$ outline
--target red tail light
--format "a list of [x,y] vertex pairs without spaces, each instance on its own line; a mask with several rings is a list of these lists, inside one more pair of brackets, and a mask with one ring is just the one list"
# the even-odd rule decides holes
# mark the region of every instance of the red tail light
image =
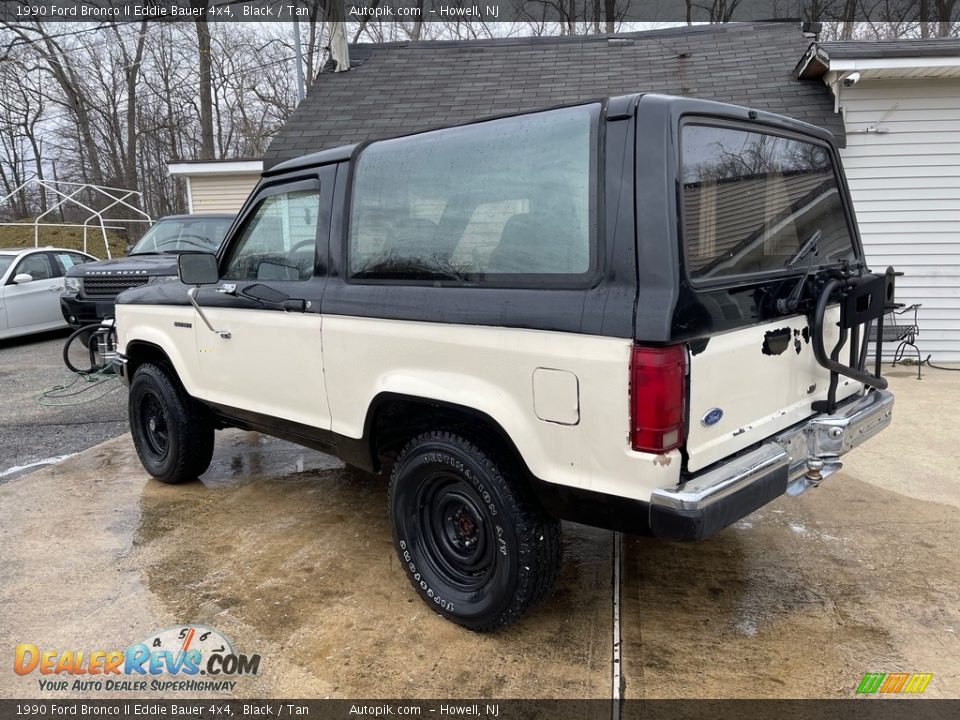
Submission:
[[684,441],[686,351],[684,345],[672,345],[660,347],[646,347],[636,346],[632,349],[630,398],[631,418],[631,442],[634,450],[645,452],[665,452],[681,446]]

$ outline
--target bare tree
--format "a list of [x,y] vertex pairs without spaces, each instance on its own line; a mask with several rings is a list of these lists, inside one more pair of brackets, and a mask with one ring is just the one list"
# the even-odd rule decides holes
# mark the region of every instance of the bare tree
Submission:
[[306,73],[305,82],[309,86],[313,81],[322,64],[322,49],[325,45],[324,38],[325,25],[320,3],[314,2],[310,4],[307,26],[308,37],[306,47]]
[[59,101],[73,116],[81,143],[81,150],[85,155],[89,177],[92,182],[102,184],[104,179],[100,158],[100,153],[94,139],[91,117],[92,106],[83,81],[83,73],[77,68],[72,55],[66,50],[62,40],[50,34],[41,22],[37,21],[32,23],[9,23],[6,27],[35,51],[44,62],[43,67],[56,83],[60,91]]
[[[40,180],[45,180],[40,122],[45,110],[45,99],[37,79],[40,69],[25,62],[22,56],[18,62],[10,62],[14,58],[8,53],[6,62],[0,63],[0,115],[3,125],[2,132],[9,137],[3,148],[7,156],[0,161],[0,172],[9,169],[3,179],[7,194],[26,179],[27,149],[31,155],[29,161],[33,167],[33,176]],[[27,193],[21,193],[17,199],[21,216],[26,216],[29,212]],[[47,195],[45,186],[39,185],[38,190],[39,208],[41,212],[47,210]]]
[[695,6],[707,11],[710,23],[726,23],[733,20],[736,9],[740,4],[741,0],[713,0],[709,3],[693,3],[694,8]]
[[[213,103],[211,71],[212,67],[210,28],[205,16],[199,16],[195,21],[195,26],[197,37],[199,84],[199,100],[201,142],[200,159],[214,159]],[[190,0],[191,7],[200,12],[206,11],[207,6],[207,0]]]
[[124,77],[126,84],[126,145],[124,161],[124,187],[134,190],[138,190],[137,155],[137,122],[136,113],[139,79],[146,44],[147,32],[147,20],[142,20],[136,37],[135,48],[132,56],[127,52],[126,44],[121,41],[119,29],[114,27],[124,63]]
[[956,0],[934,0],[937,22],[937,37],[947,37],[956,36],[960,30],[960,23],[953,23],[951,22],[956,4]]

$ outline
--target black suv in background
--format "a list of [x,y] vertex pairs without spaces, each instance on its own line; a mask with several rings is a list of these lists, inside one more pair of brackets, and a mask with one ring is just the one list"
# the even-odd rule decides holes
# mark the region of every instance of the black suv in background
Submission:
[[62,314],[70,326],[75,327],[101,322],[104,318],[113,316],[116,297],[121,291],[148,284],[177,281],[177,256],[185,252],[217,252],[235,216],[226,214],[208,214],[204,215],[173,215],[160,218],[130,250],[125,257],[76,265],[68,271],[65,280],[65,289],[60,301]]

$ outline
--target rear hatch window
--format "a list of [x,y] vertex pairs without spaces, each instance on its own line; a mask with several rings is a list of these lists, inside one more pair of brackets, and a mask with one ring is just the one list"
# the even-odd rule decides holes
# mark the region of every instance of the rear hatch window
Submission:
[[791,273],[853,260],[856,255],[829,149],[815,142],[737,128],[688,122],[683,125],[681,137],[682,207],[684,245],[687,274],[692,285],[701,286]]
[[[856,260],[855,244],[831,149],[811,138],[761,132],[717,122],[711,125],[688,121],[681,126],[682,234],[688,288],[682,289],[678,312],[686,324],[686,337],[702,339],[690,345],[687,451],[687,469],[695,472],[810,417],[814,403],[827,397],[831,375],[815,359],[807,317],[801,312],[783,314],[775,310],[777,299],[786,297],[806,273]],[[839,308],[828,309],[824,332],[825,346],[832,349],[839,339]],[[836,394],[841,400],[860,390],[860,384],[843,378]]]

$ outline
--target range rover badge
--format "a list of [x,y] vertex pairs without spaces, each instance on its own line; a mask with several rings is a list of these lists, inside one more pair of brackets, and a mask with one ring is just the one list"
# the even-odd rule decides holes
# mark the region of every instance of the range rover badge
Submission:
[[723,410],[719,408],[711,408],[701,417],[700,421],[702,426],[707,427],[712,426],[718,423],[723,418]]

